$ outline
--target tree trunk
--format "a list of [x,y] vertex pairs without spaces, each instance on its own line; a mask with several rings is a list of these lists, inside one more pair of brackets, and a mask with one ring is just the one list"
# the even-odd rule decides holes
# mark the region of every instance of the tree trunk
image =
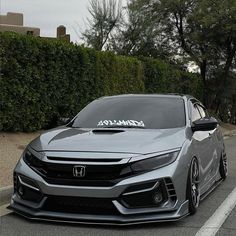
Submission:
[[208,93],[209,92],[208,89],[206,78],[207,63],[205,59],[200,65],[200,72],[203,84],[203,103],[207,108],[209,104]]
[[223,69],[223,72],[221,76],[222,77],[221,80],[222,81],[221,84],[218,85],[218,89],[214,100],[213,104],[215,108],[215,113],[218,113],[219,110],[222,102],[222,95],[224,92],[227,85],[230,69],[232,65],[236,52],[236,41],[234,45],[231,49],[231,46],[230,49],[225,65]]

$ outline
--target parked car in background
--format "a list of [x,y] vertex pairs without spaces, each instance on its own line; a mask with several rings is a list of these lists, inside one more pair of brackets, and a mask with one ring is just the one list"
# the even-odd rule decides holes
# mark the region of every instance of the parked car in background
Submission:
[[210,117],[201,102],[189,95],[164,95],[124,95],[105,97],[95,100],[87,106],[66,125],[47,131],[28,145],[14,171],[14,192],[11,202],[11,208],[17,213],[31,219],[109,224],[130,224],[150,222],[178,220],[188,215],[196,212],[200,201],[212,191],[227,175],[227,161],[223,138],[216,119]]

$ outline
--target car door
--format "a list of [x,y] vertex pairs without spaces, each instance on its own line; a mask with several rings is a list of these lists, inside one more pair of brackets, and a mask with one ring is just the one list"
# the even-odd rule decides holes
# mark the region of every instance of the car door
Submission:
[[[207,158],[209,158],[210,172],[211,177],[213,178],[218,171],[218,167],[219,159],[221,155],[221,146],[220,148],[218,144],[218,140],[217,133],[219,128],[217,125],[217,128],[213,130],[208,131],[209,135],[210,141],[209,145],[211,145],[211,149],[212,155]],[[201,105],[197,104],[197,107],[200,113],[202,118],[209,117],[209,115],[206,109]]]
[[[212,174],[211,171],[212,171],[213,153],[214,152],[211,132],[207,131],[195,131],[193,134],[192,139],[192,143],[193,141],[194,148],[199,158],[200,181],[200,188],[202,193],[203,193],[208,189]],[[199,103],[194,101],[190,101],[191,111],[191,121],[193,122],[204,117],[203,113],[202,116],[198,108],[202,106]]]

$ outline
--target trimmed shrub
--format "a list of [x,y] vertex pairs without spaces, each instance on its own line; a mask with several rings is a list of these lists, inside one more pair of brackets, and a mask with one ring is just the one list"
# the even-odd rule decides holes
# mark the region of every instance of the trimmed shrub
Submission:
[[0,33],[0,43],[1,47],[0,52],[1,73],[0,82],[0,130],[5,131],[31,131],[55,126],[59,117],[71,117],[77,114],[86,104],[99,97],[107,95],[112,95],[128,93],[151,93],[178,92],[191,93],[200,97],[198,93],[200,86],[199,79],[196,75],[181,71],[160,60],[148,59],[144,59],[140,60],[136,58],[115,55],[110,52],[98,52],[92,49],[82,47],[57,40],[51,40],[20,35],[8,32],[9,33]]
[[182,71],[167,63],[161,60],[148,58],[141,58],[143,66],[144,72],[144,79],[145,89],[146,93],[171,93],[190,94],[200,99],[202,98],[202,83],[200,78],[198,74],[186,72],[187,71]]

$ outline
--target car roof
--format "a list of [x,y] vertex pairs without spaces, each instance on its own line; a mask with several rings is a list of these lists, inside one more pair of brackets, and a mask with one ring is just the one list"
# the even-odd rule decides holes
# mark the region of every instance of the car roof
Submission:
[[188,101],[188,99],[192,99],[197,100],[197,99],[190,95],[186,94],[167,93],[163,94],[125,94],[109,96],[105,96],[100,98],[100,99],[113,98],[131,97],[158,97],[175,98],[186,98]]

